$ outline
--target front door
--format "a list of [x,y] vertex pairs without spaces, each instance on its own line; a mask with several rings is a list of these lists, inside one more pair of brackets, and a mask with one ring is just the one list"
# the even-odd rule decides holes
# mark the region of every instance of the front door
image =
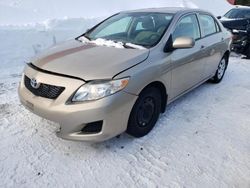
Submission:
[[225,48],[224,45],[224,41],[223,34],[221,31],[220,27],[217,22],[211,15],[203,14],[199,14],[199,18],[204,44],[204,48],[206,56],[205,61],[204,74],[204,78],[207,78],[213,76],[218,68],[219,63],[222,57],[221,53],[221,49]]
[[171,98],[174,98],[183,93],[197,84],[202,81],[205,63],[203,62],[203,58],[205,58],[205,53],[203,50],[204,46],[203,41],[201,38],[201,34],[196,14],[189,14],[180,19],[172,35],[173,41],[179,37],[189,37],[193,38],[196,42],[194,48],[184,49],[177,49],[172,52],[171,57],[172,67],[172,71]]

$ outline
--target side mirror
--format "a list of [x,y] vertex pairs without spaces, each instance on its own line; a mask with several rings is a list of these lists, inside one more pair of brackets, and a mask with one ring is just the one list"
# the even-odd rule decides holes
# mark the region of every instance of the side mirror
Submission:
[[221,16],[217,16],[217,19],[221,19],[223,17]]
[[194,39],[190,37],[180,37],[176,38],[172,45],[174,49],[181,49],[190,48],[194,47],[195,43]]

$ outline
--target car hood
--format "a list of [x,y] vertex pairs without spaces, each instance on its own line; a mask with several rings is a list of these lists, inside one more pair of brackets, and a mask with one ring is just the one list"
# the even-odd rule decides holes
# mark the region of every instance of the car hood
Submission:
[[224,27],[232,30],[233,29],[245,30],[250,20],[250,19],[243,19],[245,18],[239,19],[229,19],[224,17],[220,19],[220,20]]
[[102,79],[110,79],[119,73],[146,60],[149,54],[149,49],[122,49],[113,47],[99,46],[89,43],[85,44],[81,42],[75,40],[71,40],[58,45],[51,48],[45,51],[31,60],[32,64],[41,69],[52,72],[80,78],[87,81],[91,80]]

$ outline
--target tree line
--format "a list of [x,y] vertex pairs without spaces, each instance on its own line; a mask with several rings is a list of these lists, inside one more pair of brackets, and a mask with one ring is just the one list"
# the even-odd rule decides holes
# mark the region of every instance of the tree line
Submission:
[[250,6],[250,0],[236,0],[236,4],[241,5],[245,5]]

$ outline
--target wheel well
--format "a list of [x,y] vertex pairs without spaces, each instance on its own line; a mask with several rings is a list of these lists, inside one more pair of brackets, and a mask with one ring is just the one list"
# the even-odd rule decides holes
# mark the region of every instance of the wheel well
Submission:
[[161,105],[161,112],[163,113],[165,112],[168,96],[166,90],[166,88],[162,82],[156,81],[157,82],[153,82],[146,86],[143,90],[149,87],[155,87],[159,89],[161,93],[162,98]]

